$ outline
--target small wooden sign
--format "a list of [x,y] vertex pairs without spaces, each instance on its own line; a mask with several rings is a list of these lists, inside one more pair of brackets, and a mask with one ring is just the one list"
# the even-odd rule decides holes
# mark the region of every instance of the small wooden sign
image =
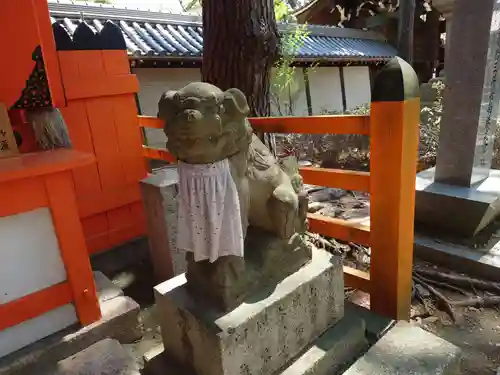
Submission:
[[19,154],[19,152],[14,135],[7,110],[6,105],[0,102],[0,158],[12,156]]

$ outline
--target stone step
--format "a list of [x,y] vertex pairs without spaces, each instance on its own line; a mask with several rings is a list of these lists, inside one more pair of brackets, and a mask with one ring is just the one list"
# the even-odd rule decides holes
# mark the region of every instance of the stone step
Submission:
[[117,340],[109,339],[105,339],[72,356],[60,361],[51,369],[47,369],[42,372],[37,373],[41,375],[141,375],[136,362]]
[[361,318],[354,316],[345,316],[336,325],[328,330],[319,338],[285,370],[279,373],[279,375],[328,375],[337,373],[351,364],[358,358],[360,354],[368,348],[368,342],[366,338],[366,327],[365,323]]
[[[319,338],[285,369],[280,370],[274,375],[408,375],[450,375],[460,373],[461,353],[457,347],[438,337],[406,322],[400,322],[393,326],[389,326],[390,319],[381,318],[365,309],[347,304],[346,316]],[[159,346],[145,356],[145,375],[197,375],[193,371],[179,368],[163,351],[163,347]],[[369,344],[374,339],[378,340],[368,350]],[[364,318],[371,322],[365,325]]]
[[36,372],[40,365],[47,363],[55,363],[76,353],[105,338],[112,338],[124,343],[132,342],[139,338],[141,333],[138,321],[139,305],[128,297],[124,296],[122,290],[116,286],[100,272],[95,272],[94,275],[102,316],[100,320],[86,327],[74,326],[38,341],[20,350],[0,359],[0,375],[25,375],[32,371]]
[[416,326],[406,322],[399,322],[377,342],[359,359],[342,374],[345,375],[450,375],[459,373],[462,355],[460,349],[452,344]]
[[[356,316],[345,316],[334,326],[328,330],[285,368],[276,372],[275,375],[329,375],[337,373],[339,370],[347,368],[351,364],[365,351],[368,349],[369,345],[366,335],[366,326],[364,320]],[[195,375],[193,372],[186,369],[181,369],[170,359],[165,355],[163,345],[159,345],[144,355],[144,375]]]
[[238,307],[228,313],[222,314],[212,310],[187,293],[185,275],[178,276],[155,287],[158,317],[162,333],[165,352],[180,364],[193,367],[198,375],[251,375],[272,374],[279,370],[343,317],[344,313],[343,269],[340,259],[322,250],[314,249],[312,261],[276,285],[262,290],[260,294],[251,297]]
[[370,344],[372,344],[376,342],[392,328],[397,322],[392,319],[378,315],[366,308],[355,304],[347,300],[345,301],[344,312],[345,316],[355,316],[363,320],[366,326],[366,336]]

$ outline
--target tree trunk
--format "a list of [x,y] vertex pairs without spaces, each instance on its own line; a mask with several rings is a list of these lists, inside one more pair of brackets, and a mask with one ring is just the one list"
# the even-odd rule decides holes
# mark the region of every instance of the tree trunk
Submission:
[[203,54],[202,77],[203,81],[211,83],[224,90],[233,87],[240,89],[247,97],[251,111],[251,115],[258,116],[268,116],[270,112],[270,100],[269,96],[270,78],[270,70],[279,55],[279,38],[274,11],[274,0],[203,0],[204,49]]
[[[271,68],[279,56],[279,36],[274,11],[274,0],[203,0],[203,13],[204,45],[202,71],[202,80],[215,85],[224,90],[234,87],[240,89],[247,97],[252,116],[270,116],[270,74]],[[267,142],[268,147],[272,145]]]
[[415,0],[399,0],[399,13],[398,36],[398,51],[400,56],[410,64],[413,64],[414,41],[414,31],[415,13],[416,5]]

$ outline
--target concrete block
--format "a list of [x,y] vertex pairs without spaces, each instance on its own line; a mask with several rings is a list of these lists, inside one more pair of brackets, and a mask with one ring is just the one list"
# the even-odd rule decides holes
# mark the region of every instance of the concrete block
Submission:
[[93,274],[95,282],[96,288],[97,293],[100,304],[117,297],[124,295],[123,291],[117,286],[101,272],[95,271]]
[[271,374],[278,370],[297,355],[312,342],[343,317],[344,308],[343,271],[341,260],[324,251],[315,248],[311,262],[279,283],[264,289],[258,294],[248,298],[238,307],[226,314],[218,313],[192,297],[186,290],[186,280],[183,274],[155,287],[158,317],[162,333],[165,352],[183,366],[192,366],[198,375],[244,375]]
[[135,361],[121,345],[118,341],[111,339],[105,339],[70,357],[60,361],[57,364],[56,369],[46,372],[47,375],[140,375],[138,367]]
[[416,375],[449,375],[458,373],[461,360],[461,350],[450,343],[418,327],[405,322],[399,322],[373,346],[369,349],[367,353],[352,365],[343,375],[405,375],[409,374]]
[[436,228],[465,237],[470,237],[476,234],[500,215],[500,170],[491,170],[488,178],[481,182],[470,187],[457,186],[434,182],[435,168],[431,168],[417,174],[416,185],[415,221],[431,228]]
[[378,315],[367,309],[361,306],[355,304],[349,301],[345,301],[344,312],[346,316],[356,317],[362,320],[366,327],[366,336],[369,342],[373,343],[377,341],[391,329],[396,323],[396,321],[392,319]]
[[337,324],[328,330],[320,337],[315,341],[313,345],[287,368],[279,375],[325,375],[334,374],[354,362],[363,351],[368,348],[368,342],[365,335],[365,324],[363,320],[355,316],[344,316]]
[[467,273],[468,275],[491,280],[495,282],[500,282],[500,241],[494,238],[485,246],[479,246],[473,249],[460,243],[456,243],[439,238],[417,233],[415,233],[414,242],[414,252],[417,258],[447,267],[456,271]]
[[37,342],[10,355],[0,359],[0,375],[25,375],[31,373],[37,374],[37,368],[43,363],[53,363],[68,357],[105,338],[112,338],[124,343],[130,343],[140,338],[142,333],[138,321],[139,305],[129,297],[119,296],[101,303],[101,310],[103,317],[97,322],[82,328],[74,327],[57,333]]
[[164,348],[163,344],[160,344],[156,346],[147,351],[143,356],[143,361],[145,365],[146,365],[151,362],[156,358],[164,353]]
[[149,242],[150,255],[158,282],[162,282],[182,273],[186,272],[186,267],[185,253],[177,249],[176,244],[177,222],[177,206],[178,178],[177,169],[174,167],[169,167],[161,170],[140,182],[143,203],[146,217]]

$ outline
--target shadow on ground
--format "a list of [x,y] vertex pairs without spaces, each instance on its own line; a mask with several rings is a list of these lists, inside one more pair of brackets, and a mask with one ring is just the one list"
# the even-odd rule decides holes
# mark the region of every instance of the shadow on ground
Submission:
[[91,259],[92,268],[97,271],[101,272],[123,290],[125,294],[135,300],[140,306],[139,320],[143,334],[142,339],[132,344],[124,345],[134,357],[142,369],[143,365],[143,358],[144,354],[162,343],[160,331],[155,319],[154,298],[153,288],[157,283],[154,276],[153,267],[149,256],[148,243],[147,238],[141,238],[101,254],[94,255]]

